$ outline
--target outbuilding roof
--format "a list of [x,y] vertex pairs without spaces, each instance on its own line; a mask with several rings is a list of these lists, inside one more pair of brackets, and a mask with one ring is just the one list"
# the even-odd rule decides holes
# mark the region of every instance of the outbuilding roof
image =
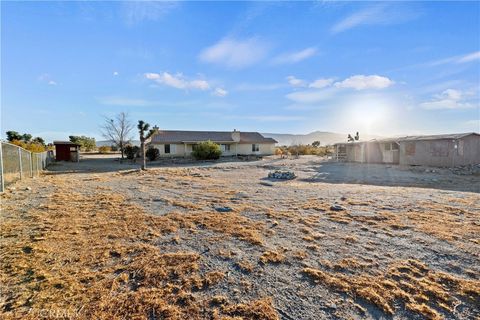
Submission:
[[[223,142],[228,143],[232,143],[236,142],[232,136],[232,132],[214,131],[190,131],[168,130],[160,130],[150,138],[150,143],[194,143],[208,140],[219,143]],[[257,132],[237,132],[241,134],[239,143],[276,143],[277,141],[271,138],[266,138]]]
[[377,139],[365,141],[345,142],[333,144],[336,145],[341,145],[346,144],[350,145],[354,144],[373,143],[377,142],[378,143],[398,142],[403,141],[412,141],[435,140],[455,140],[463,138],[467,136],[473,135],[480,136],[480,134],[473,132],[467,133],[450,134],[430,135],[406,136]]
[[422,140],[443,140],[447,139],[450,140],[454,140],[463,138],[467,136],[474,135],[480,136],[480,134],[474,132],[470,132],[468,133],[449,134],[433,135],[428,135],[412,136],[408,136],[400,138],[399,137],[399,141],[403,141]]
[[69,141],[53,141],[53,144],[56,145],[71,145],[80,146],[80,144]]

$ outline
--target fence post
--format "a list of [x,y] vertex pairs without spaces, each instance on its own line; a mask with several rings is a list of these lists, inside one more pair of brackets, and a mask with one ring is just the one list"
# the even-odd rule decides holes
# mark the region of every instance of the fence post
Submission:
[[22,159],[22,155],[21,148],[18,148],[19,163],[20,175],[20,180],[24,179],[23,178],[23,172]]
[[1,181],[0,186],[1,190],[0,191],[3,192],[4,192],[4,173],[3,166],[4,168],[3,151],[3,144],[0,140],[0,159],[1,163],[0,167]]
[[33,171],[32,156],[32,152],[29,152],[29,156],[30,172],[30,177],[33,177]]

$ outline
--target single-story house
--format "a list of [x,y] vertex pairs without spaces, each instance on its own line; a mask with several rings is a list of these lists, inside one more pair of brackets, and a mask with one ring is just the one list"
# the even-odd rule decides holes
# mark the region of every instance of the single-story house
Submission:
[[204,141],[211,141],[220,145],[222,152],[222,156],[257,155],[261,156],[272,155],[275,153],[275,145],[277,141],[271,138],[266,138],[257,132],[242,132],[235,130],[230,132],[208,131],[188,131],[166,130],[159,130],[148,139],[146,146],[152,146],[158,149],[161,157],[189,157],[197,144]]
[[452,134],[421,136],[408,136],[395,138],[381,139],[362,142],[342,143],[335,144],[335,157],[337,161],[359,162],[366,163],[378,163],[408,165],[419,165],[444,167],[461,165],[476,164],[480,163],[480,134],[476,133],[464,133],[460,134]]

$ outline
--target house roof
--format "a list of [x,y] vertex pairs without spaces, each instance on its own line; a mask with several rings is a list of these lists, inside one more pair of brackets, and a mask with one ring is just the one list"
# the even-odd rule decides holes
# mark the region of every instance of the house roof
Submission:
[[240,143],[277,143],[276,139],[271,138],[267,138],[257,132],[240,132]]
[[[232,132],[210,131],[189,131],[167,130],[160,130],[150,138],[150,143],[193,143],[210,140],[210,141],[217,142],[234,143],[235,141],[232,136]],[[257,132],[240,132],[240,139],[239,143],[275,143],[278,142],[271,138],[266,138]]]
[[53,144],[56,145],[71,145],[80,146],[80,144],[69,141],[53,141]]

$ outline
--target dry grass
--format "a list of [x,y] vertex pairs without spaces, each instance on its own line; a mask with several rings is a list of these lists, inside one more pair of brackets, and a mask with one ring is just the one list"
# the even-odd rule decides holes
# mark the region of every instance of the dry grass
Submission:
[[[323,284],[334,289],[348,294],[354,298],[361,298],[373,304],[388,314],[394,314],[399,303],[403,303],[408,310],[421,315],[429,319],[443,319],[442,312],[451,313],[461,301],[469,301],[474,304],[480,302],[480,281],[463,279],[441,272],[432,271],[423,263],[413,260],[395,262],[383,273],[375,275],[353,275],[349,276],[342,273],[337,273],[310,268],[304,268],[303,272],[310,277],[317,283]],[[365,267],[355,261],[349,260],[338,263],[344,268],[354,268]]]
[[261,263],[265,264],[270,263],[280,263],[284,261],[286,259],[285,255],[282,254],[276,251],[265,251],[260,258]]
[[26,212],[21,217],[14,215],[3,218],[1,234],[2,238],[0,280],[2,284],[2,318],[36,319],[40,310],[74,310],[82,319],[124,319],[127,314],[129,318],[144,319],[154,317],[168,319],[194,319],[233,316],[248,319],[278,319],[269,299],[246,302],[238,305],[227,301],[220,307],[212,306],[208,300],[195,295],[195,290],[206,290],[224,279],[223,271],[200,272],[202,258],[195,252],[161,252],[154,244],[156,239],[163,234],[173,233],[182,228],[204,228],[256,244],[262,243],[258,224],[237,214],[197,213],[174,213],[163,216],[152,216],[145,213],[141,207],[133,204],[120,195],[98,191],[92,194],[80,194],[74,190],[79,187],[57,177],[49,179],[58,188],[46,204]]

